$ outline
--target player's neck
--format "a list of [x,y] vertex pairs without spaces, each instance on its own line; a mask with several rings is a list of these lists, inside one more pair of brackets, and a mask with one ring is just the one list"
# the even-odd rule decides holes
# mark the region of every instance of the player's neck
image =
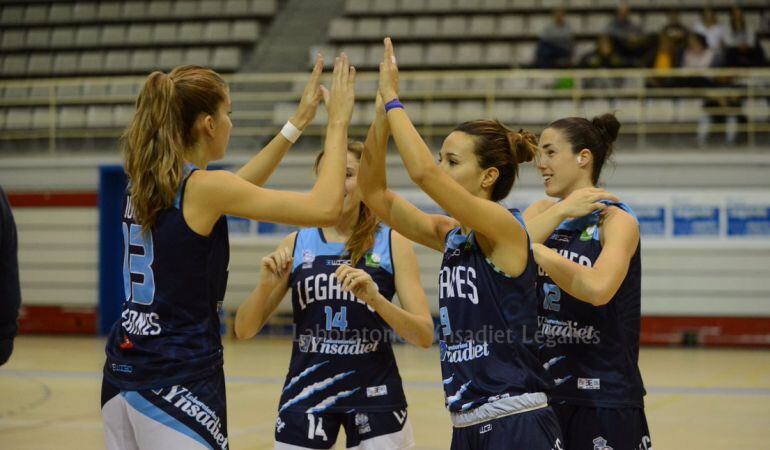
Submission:
[[590,187],[595,187],[593,183],[592,183],[590,179],[584,179],[577,181],[568,189],[564,193],[562,198],[566,198],[568,196],[573,192],[579,189]]
[[206,169],[209,162],[204,150],[201,147],[197,146],[188,151],[185,155],[185,159],[189,162],[193,164],[200,169]]
[[346,242],[348,238],[352,235],[353,230],[358,221],[360,208],[352,208],[352,210],[341,214],[336,224],[330,227],[324,227],[323,229],[327,242]]

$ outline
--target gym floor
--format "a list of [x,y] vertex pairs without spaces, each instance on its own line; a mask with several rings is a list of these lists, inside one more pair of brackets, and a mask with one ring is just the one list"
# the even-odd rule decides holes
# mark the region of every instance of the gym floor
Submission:
[[[646,409],[655,450],[686,449],[765,449],[770,441],[770,350],[655,348],[646,347],[641,349],[640,364],[647,389]],[[0,447],[13,450],[35,449],[100,449],[104,447],[99,407],[101,370],[104,360],[103,339],[89,337],[20,336],[10,362],[0,369]],[[225,372],[227,376],[228,418],[231,449],[272,449],[276,409],[291,350],[290,340],[261,338],[245,342],[225,339]],[[451,437],[448,415],[443,404],[437,348],[423,350],[410,346],[396,346],[396,356],[404,383],[418,449],[448,449]],[[344,435],[337,438],[337,448],[344,448]]]

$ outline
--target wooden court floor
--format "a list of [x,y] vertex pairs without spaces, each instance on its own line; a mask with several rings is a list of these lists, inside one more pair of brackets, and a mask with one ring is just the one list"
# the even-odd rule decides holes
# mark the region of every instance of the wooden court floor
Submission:
[[[648,389],[646,408],[655,450],[688,449],[770,449],[770,350],[739,350],[643,348],[641,354],[641,368]],[[23,336],[17,339],[15,352],[10,362],[0,369],[0,450],[45,449],[103,449],[101,418],[99,411],[100,373],[103,362],[103,340],[98,338],[42,337]],[[290,342],[282,339],[257,339],[248,342],[226,341],[225,366],[227,378],[228,414],[231,449],[271,449],[277,403],[290,352]],[[408,346],[397,346],[396,353],[410,406],[409,413],[419,449],[447,449],[451,432],[441,390],[437,349],[423,350]],[[344,437],[340,436],[337,448],[344,448]]]

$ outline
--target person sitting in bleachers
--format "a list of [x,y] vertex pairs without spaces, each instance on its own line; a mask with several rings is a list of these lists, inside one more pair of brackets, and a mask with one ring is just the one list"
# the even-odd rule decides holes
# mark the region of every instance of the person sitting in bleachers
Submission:
[[650,40],[640,25],[633,22],[630,17],[630,8],[626,5],[622,5],[618,7],[615,17],[611,19],[604,32],[612,39],[615,49],[629,66],[636,67],[643,65],[647,55],[652,48],[650,44]]
[[[690,31],[680,20],[679,14],[677,10],[670,10],[668,16],[668,21],[661,30],[659,35],[659,39],[665,37],[669,42],[674,52],[680,53],[683,52],[687,44],[687,39]],[[660,39],[658,44],[660,47]]]
[[717,51],[723,47],[726,29],[718,21],[717,17],[712,8],[704,8],[701,18],[693,27],[693,31],[701,35],[705,36],[708,47]]
[[[598,69],[601,68],[619,68],[626,67],[626,63],[616,50],[612,39],[606,35],[600,35],[597,40],[596,48],[592,51],[582,56],[579,65],[582,68]],[[585,88],[618,88],[622,83],[622,78],[597,78],[593,79],[585,79]]]
[[717,59],[715,50],[708,45],[708,41],[705,35],[695,32],[688,35],[688,44],[683,54],[682,63],[682,68],[699,69],[703,69],[716,66]]
[[544,30],[540,35],[536,50],[534,66],[538,68],[567,68],[571,66],[572,59],[574,48],[574,42],[573,31],[565,19],[565,10],[558,8],[553,11],[553,22],[548,26]]
[[761,47],[757,44],[756,31],[746,24],[745,17],[742,10],[737,7],[732,7],[731,12],[730,25],[727,29],[724,40],[725,44],[725,65],[729,67],[746,67],[759,66],[763,65],[764,57]]
[[[682,58],[682,51],[678,49],[674,39],[662,31],[658,38],[658,43],[656,51],[650,64],[648,64],[662,75],[672,69],[680,66]],[[655,77],[648,80],[648,86],[653,87],[671,87],[676,86],[678,79],[669,77]]]

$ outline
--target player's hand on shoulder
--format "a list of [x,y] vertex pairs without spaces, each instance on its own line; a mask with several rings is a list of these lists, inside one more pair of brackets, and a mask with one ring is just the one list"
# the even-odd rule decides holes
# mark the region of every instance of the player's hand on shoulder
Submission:
[[371,305],[377,297],[379,290],[377,285],[372,278],[370,274],[363,270],[354,268],[348,265],[342,265],[336,270],[335,275],[344,292],[350,292],[358,298]]
[[604,210],[608,206],[599,202],[604,201],[620,202],[619,198],[613,194],[603,189],[594,187],[588,187],[575,190],[561,202],[555,205],[561,209],[562,216],[569,218],[573,218],[582,217],[592,213],[597,210]]
[[262,258],[260,268],[260,282],[264,284],[276,285],[282,280],[286,278],[291,271],[293,260],[291,249],[287,247],[283,247]]

